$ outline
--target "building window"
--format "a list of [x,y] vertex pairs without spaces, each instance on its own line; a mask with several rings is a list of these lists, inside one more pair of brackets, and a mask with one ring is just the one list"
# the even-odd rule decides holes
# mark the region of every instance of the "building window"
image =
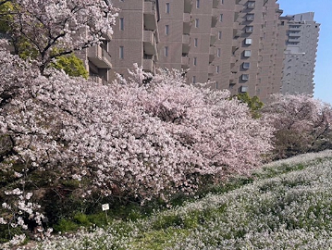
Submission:
[[220,66],[216,66],[216,73],[219,73],[220,71]]
[[196,0],[196,8],[200,8],[200,0]]
[[193,76],[192,79],[192,83],[196,83],[196,76]]
[[195,27],[198,28],[199,26],[199,19],[195,19]]
[[249,21],[253,21],[254,19],[254,14],[247,14],[246,16],[246,20]]
[[120,59],[124,59],[124,47],[122,46],[120,46],[119,51],[119,57]]
[[168,46],[165,46],[164,49],[164,53],[165,57],[168,57],[169,50]]
[[120,18],[120,30],[123,31],[124,29],[124,18]]
[[168,35],[169,35],[169,25],[165,25],[165,34]]
[[165,13],[170,13],[170,3],[166,3],[166,6]]
[[243,55],[245,56],[243,57],[251,57],[251,50],[245,50]]
[[194,57],[193,60],[193,65],[196,66],[197,66],[197,57]]
[[194,46],[197,47],[198,45],[198,38],[194,38]]
[[223,14],[220,14],[219,19],[220,22],[222,22],[223,18]]
[[218,39],[221,40],[222,36],[222,31],[219,31],[218,34]]
[[248,62],[243,62],[242,67],[244,69],[249,69],[250,67],[250,63]]
[[218,48],[217,51],[217,57],[220,57],[221,55],[221,48]]
[[252,39],[250,38],[246,38],[244,42],[246,46],[247,45],[251,45],[252,43]]
[[245,33],[252,33],[253,31],[253,26],[246,26],[245,29]]
[[243,81],[248,81],[249,79],[249,74],[243,74],[242,73],[241,78]]

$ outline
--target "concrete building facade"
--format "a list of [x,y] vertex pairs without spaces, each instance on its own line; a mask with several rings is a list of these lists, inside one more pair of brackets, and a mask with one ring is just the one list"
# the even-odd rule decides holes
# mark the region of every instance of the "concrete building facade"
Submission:
[[282,89],[282,94],[304,94],[313,95],[314,87],[314,83],[313,81],[317,49],[320,24],[316,23],[314,20],[314,12],[309,12],[307,13],[298,14],[291,16],[286,16],[281,18],[287,31],[287,38],[284,62],[284,73],[282,81],[283,84]]
[[113,74],[110,78],[114,78],[114,73],[118,73],[124,77],[128,77],[128,69],[132,69],[135,62],[145,70],[143,71],[155,73],[156,65],[158,60],[157,45],[159,42],[159,36],[157,23],[160,19],[159,6],[159,2],[156,0],[116,0],[112,2],[113,6],[119,8],[120,10],[116,25],[114,27],[114,33],[112,37],[112,42],[108,44],[108,50],[112,57],[112,64],[113,66],[110,74]]
[[262,100],[266,100],[270,94],[280,92],[282,75],[283,50],[286,39],[286,35],[279,35],[280,16],[282,12],[275,0],[185,0],[159,0],[161,17],[158,27],[160,32],[159,57],[159,68],[189,69],[186,75],[188,83],[210,82],[209,86],[218,89],[228,89],[234,94],[248,92],[251,96],[258,95]]
[[[115,77],[115,72],[127,78],[129,69],[136,63],[146,71],[155,73],[156,68],[161,68],[185,70],[188,83],[209,82],[209,86],[216,89],[229,89],[233,95],[246,92],[251,96],[257,96],[265,103],[271,94],[283,92],[292,93],[299,88],[311,93],[313,89],[311,82],[313,71],[319,26],[313,20],[313,13],[282,17],[277,0],[115,0],[111,3],[120,10],[111,43],[107,38],[100,48],[91,48],[92,52],[88,54],[89,68],[107,81]],[[112,64],[108,55],[112,56]],[[309,76],[309,80],[303,80]]]

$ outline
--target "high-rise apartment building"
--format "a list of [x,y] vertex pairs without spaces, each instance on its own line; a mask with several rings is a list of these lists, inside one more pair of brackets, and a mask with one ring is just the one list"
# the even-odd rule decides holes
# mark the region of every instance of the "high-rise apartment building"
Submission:
[[[134,62],[146,71],[154,73],[156,68],[163,68],[185,70],[188,83],[209,82],[210,87],[218,89],[229,89],[233,95],[247,92],[251,96],[256,95],[265,103],[271,94],[283,92],[293,92],[289,89],[310,89],[310,81],[304,84],[304,75],[312,74],[314,63],[319,25],[313,21],[313,14],[301,14],[293,16],[279,17],[282,13],[276,0],[115,0],[111,3],[120,10],[118,19],[114,31],[112,42],[103,44],[105,49],[112,57],[112,69],[107,72],[116,72],[126,77]],[[91,56],[89,62],[98,67],[98,72],[104,72],[102,67],[110,67],[107,63],[96,65],[98,60]],[[305,70],[300,71],[299,66],[306,64]],[[108,79],[112,79],[112,75],[108,73]],[[294,82],[302,82],[301,86]],[[108,59],[105,53],[104,58]]]
[[116,25],[114,27],[114,33],[112,37],[112,42],[108,46],[109,52],[112,56],[112,64],[113,66],[111,72],[115,72],[125,77],[128,77],[128,69],[132,69],[135,62],[147,72],[155,73],[156,64],[158,60],[157,45],[159,41],[159,36],[157,24],[160,18],[159,7],[159,2],[156,0],[114,0],[112,2],[113,6],[119,8],[120,10]]
[[189,68],[189,52],[192,39],[190,33],[192,26],[192,19],[191,15],[192,7],[192,0],[159,0],[160,21],[158,22],[158,26],[160,41],[158,45],[158,51],[159,57],[158,66],[162,68],[175,69],[180,70]]
[[284,73],[282,81],[283,84],[282,89],[282,93],[295,94],[306,94],[313,95],[314,85],[313,81],[318,39],[320,25],[314,21],[314,12],[309,12],[307,13],[298,14],[291,16],[286,16],[281,18],[287,32],[288,39],[287,39],[284,63]]
[[216,88],[223,89],[229,89],[232,94],[243,93],[247,92],[252,96],[257,95],[265,102],[270,94],[279,92],[281,86],[282,70],[283,52],[277,48],[283,47],[286,37],[279,34],[280,16],[282,12],[275,0],[244,0],[228,1],[224,0],[219,3],[214,11],[214,15],[218,17],[216,25],[213,29],[212,34],[216,34],[215,52],[215,59],[210,64],[210,72],[209,79],[216,83]]
[[209,81],[211,87],[219,89],[228,89],[234,94],[247,92],[251,95],[258,95],[262,100],[266,100],[270,94],[279,92],[281,87],[283,52],[280,48],[284,48],[286,35],[279,35],[280,16],[282,12],[275,0],[236,0],[232,1],[226,0],[159,0],[161,18],[158,26],[160,33],[159,56],[159,66],[163,68],[189,69],[187,73],[187,83],[205,82]]

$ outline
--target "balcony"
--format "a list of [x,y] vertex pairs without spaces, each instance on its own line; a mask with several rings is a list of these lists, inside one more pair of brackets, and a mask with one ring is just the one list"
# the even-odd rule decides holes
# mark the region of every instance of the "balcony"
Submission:
[[209,63],[213,62],[214,58],[215,60],[216,51],[216,47],[214,47],[210,46],[209,51]]
[[155,35],[153,31],[145,30],[144,31],[143,44],[144,52],[145,54],[150,55],[155,55],[157,53],[156,44],[156,40]]
[[97,83],[102,84],[103,82],[102,78],[97,75],[90,75],[89,78],[89,80]]
[[255,1],[248,1],[247,4],[247,9],[254,9],[255,7]]
[[188,35],[182,35],[182,53],[187,54],[189,53],[190,47],[190,36]]
[[250,22],[254,20],[254,14],[250,13],[248,13],[245,18],[246,18],[246,21]]
[[193,4],[192,1],[193,0],[184,0],[184,13],[191,13]]
[[211,65],[209,65],[208,68],[208,76],[210,77],[214,75],[215,71],[215,66]]
[[190,35],[186,34],[185,34],[183,35],[182,36],[182,44],[185,44],[190,45]]
[[236,83],[237,72],[231,72],[231,74],[229,78],[229,84],[231,85],[235,85]]
[[153,59],[143,59],[143,66],[142,64],[143,71],[148,72],[154,73],[154,64]]
[[182,69],[188,69],[189,67],[189,57],[187,56],[182,56],[181,59],[181,65]]
[[293,43],[298,43],[301,41],[297,38],[288,38],[288,40],[286,41]]
[[220,1],[221,0],[213,0],[213,8],[218,8]]
[[188,13],[183,13],[183,22],[186,23],[190,23],[191,21],[191,15]]
[[157,16],[156,3],[153,1],[144,1],[144,7],[143,11],[144,15],[144,29],[147,30],[156,30],[157,26]]
[[189,53],[190,47],[190,35],[182,35],[182,53],[187,54]]
[[214,15],[213,14],[211,22],[211,26],[212,28],[216,27],[217,21],[218,23],[218,16]]
[[290,31],[289,33],[288,31],[288,36],[291,37],[300,37],[301,35],[299,31]]
[[290,31],[300,31],[301,30],[301,26],[299,25],[290,25],[289,28]]
[[233,38],[237,38],[241,36],[242,32],[241,30],[237,29],[233,29]]
[[214,28],[212,28],[210,32],[211,32],[210,37],[210,46],[214,45],[217,40],[217,35],[218,31]]
[[183,22],[183,34],[189,34],[192,26],[192,23],[190,22]]
[[99,68],[104,69],[108,69],[112,68],[111,57],[106,50],[101,47],[100,45],[95,45],[97,46],[90,47],[88,50],[88,57],[91,62]]

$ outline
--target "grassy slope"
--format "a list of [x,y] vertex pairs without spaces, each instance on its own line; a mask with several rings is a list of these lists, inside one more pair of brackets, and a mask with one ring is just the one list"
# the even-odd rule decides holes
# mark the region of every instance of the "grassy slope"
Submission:
[[[61,240],[56,240],[39,247],[44,250],[51,249],[144,249],[282,249],[328,249],[332,246],[332,151],[316,154],[310,154],[267,165],[253,174],[253,178],[246,180],[242,178],[236,179],[225,188],[215,190],[220,194],[211,194],[194,202],[187,203],[179,207],[155,214],[147,219],[131,222],[113,221],[108,230],[101,229],[91,232],[83,232],[70,238],[65,237]],[[246,182],[251,183],[242,185]]]

